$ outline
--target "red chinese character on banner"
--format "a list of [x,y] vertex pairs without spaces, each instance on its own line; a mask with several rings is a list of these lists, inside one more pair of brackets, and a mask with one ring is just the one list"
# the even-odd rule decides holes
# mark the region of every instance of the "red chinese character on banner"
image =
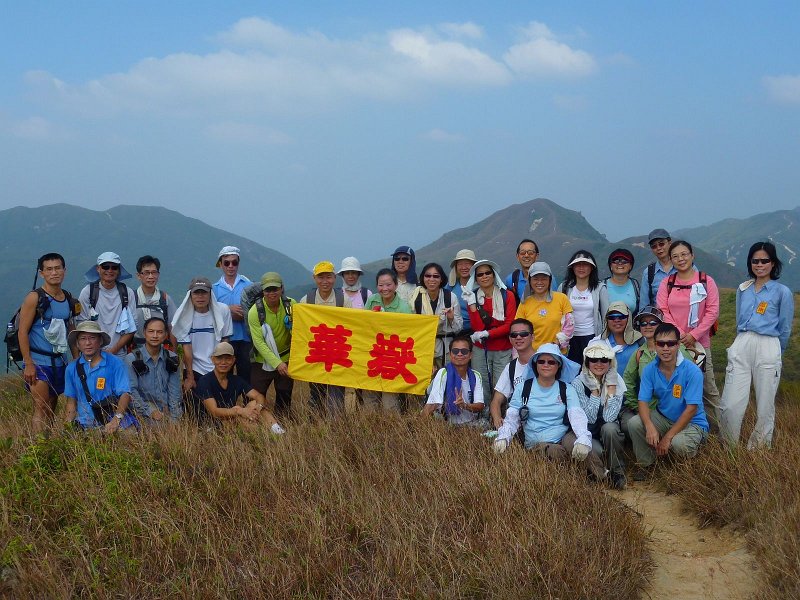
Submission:
[[417,360],[413,353],[414,341],[413,337],[401,342],[398,335],[392,334],[388,339],[380,332],[376,338],[376,342],[370,352],[373,359],[368,362],[368,376],[373,377],[380,375],[381,378],[392,380],[399,375],[409,384],[418,382],[417,377],[407,369],[407,365],[416,364]]
[[348,358],[352,346],[347,343],[347,338],[351,336],[353,332],[340,324],[334,328],[322,323],[317,326],[311,327],[310,331],[314,334],[314,338],[308,342],[309,352],[305,359],[306,363],[324,363],[326,372],[330,372],[335,364],[348,368],[352,366],[352,361]]

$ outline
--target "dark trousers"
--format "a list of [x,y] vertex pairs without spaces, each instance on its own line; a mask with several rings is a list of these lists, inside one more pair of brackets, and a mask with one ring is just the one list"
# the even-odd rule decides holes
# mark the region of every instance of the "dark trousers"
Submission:
[[587,347],[589,341],[595,337],[594,335],[589,335],[585,336],[573,336],[570,340],[569,350],[567,356],[572,361],[582,365],[584,361],[583,354],[584,349]]
[[265,395],[270,385],[274,382],[276,393],[275,409],[274,413],[276,417],[283,416],[287,416],[290,410],[292,397],[293,381],[290,377],[281,375],[276,371],[265,371],[262,364],[254,362],[251,364],[250,377],[250,382],[253,388]]
[[236,374],[238,375],[250,383],[251,364],[250,359],[250,354],[252,347],[252,343],[249,341],[234,341],[230,342],[234,349],[235,357]]
[[313,409],[322,416],[333,416],[344,413],[344,387],[317,383],[310,383],[311,404]]

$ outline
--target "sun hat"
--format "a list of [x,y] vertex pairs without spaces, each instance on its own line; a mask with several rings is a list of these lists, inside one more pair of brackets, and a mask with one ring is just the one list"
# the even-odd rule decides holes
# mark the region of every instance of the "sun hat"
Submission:
[[109,345],[111,340],[109,334],[103,331],[100,326],[96,321],[81,321],[68,335],[68,343],[72,346],[76,345],[78,335],[81,333],[90,333],[98,335],[101,337],[101,348]]
[[268,272],[261,276],[260,280],[262,288],[273,287],[283,287],[283,282],[281,276],[276,272]]
[[541,261],[537,261],[530,266],[528,270],[528,278],[532,277],[537,274],[544,274],[552,278],[552,272],[550,267],[548,263]]
[[217,357],[227,355],[235,356],[235,352],[233,347],[230,343],[226,342],[219,342],[215,347],[211,355],[213,357]]
[[455,285],[457,280],[456,263],[461,260],[468,260],[474,263],[478,261],[474,252],[474,251],[467,249],[460,249],[457,253],[454,259],[451,261],[450,266],[451,267],[448,278],[448,281],[451,286]]
[[595,262],[590,257],[583,255],[579,255],[574,258],[570,263],[568,263],[567,267],[570,267],[574,265],[582,262],[590,264],[596,268],[597,266]]
[[535,366],[536,362],[541,355],[546,354],[552,355],[561,365],[561,373],[559,379],[569,384],[580,372],[581,366],[563,355],[559,346],[554,343],[544,343],[539,346],[530,360],[529,367],[531,372],[535,371]]
[[363,271],[361,267],[360,263],[356,257],[350,256],[342,259],[340,267],[336,274],[340,275],[344,272],[349,271],[356,271],[363,274]]
[[121,259],[119,255],[113,252],[108,251],[100,254],[97,259],[94,265],[88,269],[84,276],[86,281],[90,283],[99,281],[99,275],[97,271],[97,267],[105,263],[111,263],[119,265],[119,275],[116,280],[119,281],[129,279],[133,276],[125,269],[121,263]]
[[240,252],[241,252],[239,248],[234,246],[224,246],[219,252],[215,267],[220,267],[222,257],[228,255],[235,255],[240,258]]
[[212,289],[212,285],[209,279],[205,277],[196,277],[191,280],[188,289],[189,292],[193,292],[196,290],[204,290],[210,293]]

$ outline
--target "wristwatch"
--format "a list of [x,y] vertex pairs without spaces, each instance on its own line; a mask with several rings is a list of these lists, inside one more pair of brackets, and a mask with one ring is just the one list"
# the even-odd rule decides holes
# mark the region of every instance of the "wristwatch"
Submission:
[[121,421],[124,417],[124,414],[122,413],[115,413],[114,416],[114,418],[116,418]]

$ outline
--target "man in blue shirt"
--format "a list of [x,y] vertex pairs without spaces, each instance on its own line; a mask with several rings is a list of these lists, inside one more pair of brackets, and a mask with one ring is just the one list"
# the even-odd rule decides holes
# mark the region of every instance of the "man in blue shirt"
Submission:
[[[647,478],[657,457],[665,457],[671,450],[676,456],[689,457],[696,455],[700,444],[706,438],[709,428],[702,401],[703,383],[703,373],[696,365],[682,356],[679,351],[680,332],[671,323],[661,323],[654,333],[657,357],[643,370],[638,398],[639,413],[629,421],[629,432],[639,468],[634,474],[634,480],[641,481]],[[656,410],[651,410],[649,404],[652,399],[657,399]]]
[[470,326],[468,306],[463,300],[462,295],[463,290],[469,279],[470,269],[477,261],[476,254],[471,250],[467,249],[463,249],[458,251],[454,259],[450,262],[451,269],[449,274],[448,283],[445,289],[454,293],[455,297],[459,300],[459,304],[463,320],[462,332],[470,334],[473,333]]
[[[535,241],[526,238],[519,243],[516,251],[516,255],[520,268],[514,270],[505,278],[504,282],[506,286],[515,296],[518,306],[524,299],[528,282],[528,273],[531,265],[538,261],[539,253],[538,246]],[[551,290],[556,291],[558,287],[557,277],[551,276]]]
[[648,236],[648,243],[656,260],[645,267],[642,274],[639,301],[639,306],[656,305],[656,298],[659,286],[663,279],[676,272],[669,255],[669,247],[672,241],[670,235],[665,229],[658,228],[651,231]]
[[233,327],[233,333],[229,340],[235,351],[235,359],[236,373],[249,383],[251,366],[250,361],[250,353],[252,345],[246,318],[241,307],[241,299],[242,291],[252,282],[247,277],[240,275],[238,271],[240,260],[240,249],[233,246],[225,246],[220,250],[216,266],[221,269],[222,275],[218,281],[213,284],[212,290],[215,300],[220,303],[229,305]]
[[124,363],[117,356],[100,350],[110,343],[110,336],[102,330],[96,321],[83,321],[69,335],[69,344],[77,346],[81,356],[67,366],[64,392],[67,401],[65,415],[66,423],[75,423],[83,429],[103,428],[104,432],[109,434],[121,429],[137,425],[137,420],[126,410],[131,400],[129,380]]
[[146,424],[155,426],[178,421],[183,415],[180,379],[177,356],[163,347],[168,334],[166,324],[160,316],[152,316],[144,322],[142,327],[145,343],[125,358],[131,385],[131,391],[134,413]]

